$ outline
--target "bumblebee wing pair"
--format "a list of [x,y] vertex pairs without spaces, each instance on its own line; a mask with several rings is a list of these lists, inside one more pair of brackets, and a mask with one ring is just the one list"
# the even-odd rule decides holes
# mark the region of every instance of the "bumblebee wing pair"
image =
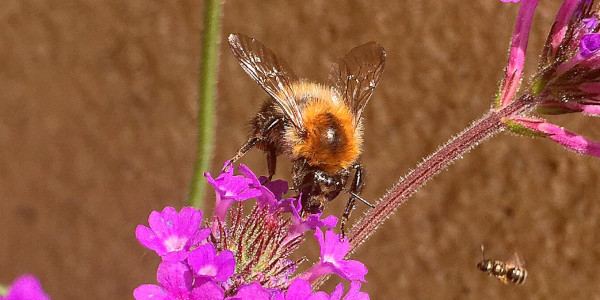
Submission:
[[[359,163],[360,149],[362,141],[361,115],[379,80],[385,64],[385,52],[381,46],[373,42],[364,44],[353,49],[345,56],[333,64],[330,73],[330,85],[326,86],[299,79],[283,60],[279,59],[272,51],[256,40],[241,34],[231,34],[228,39],[231,49],[244,71],[272,97],[265,102],[257,115],[252,121],[253,132],[248,140],[238,151],[230,163],[235,162],[255,146],[267,152],[267,162],[270,178],[275,174],[277,155],[286,152],[294,162],[293,175],[295,188],[303,194],[302,204],[304,212],[313,213],[321,211],[325,203],[332,200],[343,190],[349,192],[351,196],[342,218],[342,227],[354,205],[355,198],[362,188],[363,184],[362,167]],[[345,185],[351,168],[356,170],[350,190],[345,189]]]
[[[274,99],[297,130],[303,130],[304,126],[302,116],[292,84],[300,80],[283,60],[277,58],[274,52],[269,49],[257,40],[241,34],[231,34],[228,39],[230,48],[244,70],[253,79]],[[363,111],[375,88],[379,81],[384,68],[385,60],[385,51],[380,45],[374,42],[369,42],[353,49],[345,56],[332,65],[329,77],[331,84],[340,95],[344,103],[351,111],[354,118],[354,127],[358,126]]]

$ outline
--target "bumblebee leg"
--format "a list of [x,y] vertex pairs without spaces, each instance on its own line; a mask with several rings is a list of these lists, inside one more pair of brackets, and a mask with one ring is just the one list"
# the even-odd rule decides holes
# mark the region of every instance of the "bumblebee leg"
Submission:
[[[235,155],[225,167],[224,167],[222,171],[226,170],[234,163],[242,157],[247,153],[255,146],[260,142],[264,142],[267,140],[267,136],[281,123],[285,121],[283,118],[275,118],[266,123],[266,126],[262,127],[260,131],[249,138],[244,145],[242,145]],[[269,172],[270,178],[275,173],[276,148],[272,146],[267,146],[267,162],[269,165]],[[273,161],[274,162],[270,162],[269,156],[273,156]],[[273,164],[273,168],[271,171],[271,163]]]
[[237,152],[236,154],[223,169],[222,172],[226,171],[230,166],[242,157],[252,149],[256,144],[262,140],[263,139],[257,136],[253,136],[248,139],[240,148]]
[[[357,164],[352,167],[355,169],[355,172],[350,191],[357,195],[361,192],[364,186],[364,170],[361,164]],[[348,201],[341,219],[341,224],[340,229],[341,227],[342,236],[345,236],[345,225],[349,218],[350,214],[355,207],[356,199],[354,196],[351,196]]]
[[275,174],[276,170],[276,162],[277,157],[276,148],[274,147],[269,147],[266,151],[267,164],[268,168],[268,172],[269,176],[268,177],[269,181],[271,181],[274,174]]
[[[268,144],[266,147],[267,164],[269,176],[268,179],[271,180],[276,170],[276,166],[277,150],[276,146],[272,144]],[[265,137],[275,130],[278,125],[282,124],[286,121],[282,118],[275,118],[265,126],[261,132],[261,136]]]

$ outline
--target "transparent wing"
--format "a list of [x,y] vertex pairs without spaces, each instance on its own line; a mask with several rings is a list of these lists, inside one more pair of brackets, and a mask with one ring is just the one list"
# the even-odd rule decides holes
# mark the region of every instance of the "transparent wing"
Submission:
[[345,56],[339,59],[332,65],[329,77],[332,85],[340,94],[345,104],[350,108],[354,118],[354,125],[358,124],[362,113],[367,103],[379,81],[385,65],[385,52],[382,46],[374,42],[371,42],[355,47]]
[[228,38],[230,48],[242,67],[248,75],[258,83],[270,96],[272,96],[295,127],[301,130],[302,126],[302,117],[296,101],[294,92],[291,87],[292,83],[298,80],[297,76],[291,70],[284,61],[277,58],[274,52],[255,39],[249,37],[239,33],[237,34],[230,34]]
[[514,252],[512,256],[506,261],[507,266],[520,268],[525,267],[525,263],[523,259],[518,253]]

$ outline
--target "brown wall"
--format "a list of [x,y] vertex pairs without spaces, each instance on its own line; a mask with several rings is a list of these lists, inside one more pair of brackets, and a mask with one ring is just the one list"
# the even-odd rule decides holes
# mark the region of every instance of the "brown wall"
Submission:
[[[55,299],[128,299],[136,285],[154,282],[158,259],[135,242],[134,231],[137,224],[146,224],[149,212],[169,205],[180,207],[185,199],[195,151],[195,118],[202,9],[200,1],[60,1],[6,0],[0,10],[0,282],[7,283],[22,272],[32,272],[40,277],[46,290]],[[500,134],[471,152],[433,180],[395,214],[354,256],[369,267],[365,289],[376,300],[398,295],[408,298],[492,298],[499,297],[590,298],[599,294],[600,245],[599,160],[570,153],[550,141]],[[425,156],[488,109],[502,71],[518,6],[487,0],[465,1],[261,1],[233,0],[225,2],[222,40],[231,32],[242,32],[257,38],[276,51],[301,76],[325,82],[330,62],[356,45],[375,39],[387,49],[387,69],[364,115],[367,128],[363,161],[369,175],[364,197],[374,200]],[[265,94],[243,71],[223,44],[218,87],[215,172],[246,138],[246,120],[256,111]],[[527,283],[517,287],[504,285],[476,271],[482,242],[487,246],[487,256],[505,258],[517,250],[524,258],[530,274]],[[534,22],[528,68],[532,69],[560,1],[542,1]],[[576,115],[551,119],[573,130],[600,140],[600,120]],[[254,152],[241,161],[263,174],[265,170],[262,154]],[[327,213],[339,214],[345,204],[340,200],[329,206]],[[289,164],[281,163],[277,174],[288,176]],[[319,253],[314,249],[304,253],[312,258]]]

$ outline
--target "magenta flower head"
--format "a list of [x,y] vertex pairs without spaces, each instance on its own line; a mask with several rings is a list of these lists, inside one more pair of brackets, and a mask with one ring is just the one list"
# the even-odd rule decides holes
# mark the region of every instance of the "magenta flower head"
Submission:
[[179,213],[172,207],[165,207],[162,212],[152,212],[148,220],[150,228],[139,224],[136,230],[136,236],[139,242],[147,248],[154,251],[164,259],[175,261],[179,261],[186,257],[192,246],[197,245],[208,237],[210,233],[209,229],[201,228],[202,218],[202,212],[191,207],[183,207]]
[[42,289],[40,281],[36,277],[32,275],[22,275],[15,280],[7,289],[7,293],[3,296],[0,292],[0,300],[49,300],[51,299]]
[[[227,211],[230,205],[234,202],[240,202],[262,195],[260,188],[257,185],[257,177],[251,172],[244,172],[244,175],[233,175],[234,171],[232,166],[229,168],[229,161],[224,163],[225,172],[221,173],[217,178],[213,179],[210,173],[204,173],[209,183],[215,188],[216,196],[216,203],[214,216],[222,220],[226,218]],[[242,164],[239,168],[245,171],[248,168]]]
[[[161,212],[152,212],[149,219],[149,227],[139,225],[136,231],[136,235],[141,244],[154,251],[164,259],[157,270],[157,284],[140,285],[134,292],[135,299],[316,299],[342,299],[343,285],[339,284],[331,295],[321,292],[312,292],[310,284],[321,276],[336,274],[349,281],[363,281],[367,270],[361,262],[343,259],[349,249],[347,239],[342,240],[330,229],[337,224],[337,217],[318,214],[300,215],[301,208],[300,199],[284,197],[289,185],[284,181],[268,181],[266,177],[257,177],[247,166],[239,165],[239,175],[235,175],[235,169],[231,167],[214,179],[207,173],[207,179],[215,189],[217,207],[212,217],[203,224],[201,211],[187,206],[179,212],[168,206]],[[303,273],[297,273],[297,264],[305,259],[294,260],[289,257],[304,241],[306,233],[315,229],[315,236],[321,248],[321,260],[311,269]],[[360,290],[360,283],[351,283],[350,289],[343,299],[368,299],[368,295]],[[247,214],[241,202],[256,199],[254,207]],[[321,229],[328,229],[325,237]]]
[[157,279],[160,286],[148,284],[140,286],[134,290],[134,295],[135,299],[139,300],[143,299],[148,300],[164,300],[209,299],[223,299],[224,293],[221,287],[208,280],[202,280],[194,279],[192,272],[188,266],[181,262],[172,262],[164,261],[158,266]]
[[341,235],[337,235],[330,229],[328,229],[324,237],[321,230],[315,230],[315,236],[321,248],[321,260],[308,271],[301,275],[302,278],[308,281],[312,281],[322,276],[329,274],[336,274],[345,279],[353,281],[357,280],[361,281],[365,281],[364,277],[367,272],[367,268],[361,262],[350,260],[344,260],[345,255],[347,254],[350,247],[346,237],[341,240]]
[[529,115],[530,111],[534,110],[538,113],[551,115],[573,113],[582,113],[587,115],[600,116],[600,34],[598,6],[594,6],[594,0],[564,0],[546,41],[538,67],[529,86],[519,98],[514,97],[521,78],[530,26],[535,8],[539,0],[522,0],[510,50],[508,66],[496,99],[496,110],[502,109],[514,102],[523,102],[531,107],[526,113],[521,113],[505,118],[504,123],[509,130],[523,135],[548,138],[575,152],[600,157],[600,143],[568,131],[537,116]]
[[232,251],[224,250],[217,255],[216,250],[213,244],[208,243],[204,245],[200,245],[189,254],[188,262],[194,272],[197,276],[204,277],[220,282],[223,282],[233,275],[235,270],[235,262]]

